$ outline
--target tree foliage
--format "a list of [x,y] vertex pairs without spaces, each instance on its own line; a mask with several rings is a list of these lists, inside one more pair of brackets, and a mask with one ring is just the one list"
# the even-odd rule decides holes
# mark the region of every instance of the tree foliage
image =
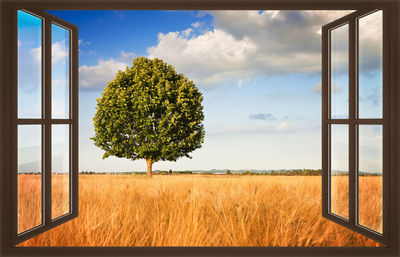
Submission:
[[161,160],[174,161],[181,157],[190,157],[189,153],[201,147],[205,134],[202,122],[204,118],[202,103],[203,96],[194,83],[182,74],[178,74],[171,65],[168,65],[158,58],[152,59],[139,57],[133,60],[132,67],[127,67],[125,71],[119,71],[114,79],[108,83],[97,102],[97,108],[94,119],[95,135],[92,139],[95,145],[105,151],[103,158],[114,156],[121,158],[127,158],[132,160],[143,159],[149,160],[153,163]]

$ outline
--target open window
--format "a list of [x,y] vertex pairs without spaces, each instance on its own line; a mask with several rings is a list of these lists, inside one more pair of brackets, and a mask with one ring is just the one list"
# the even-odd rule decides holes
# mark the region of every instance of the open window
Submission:
[[17,10],[14,14],[15,26],[13,30],[15,49],[13,60],[16,60],[13,80],[15,85],[12,89],[13,104],[12,109],[13,128],[12,140],[13,144],[12,151],[12,223],[13,243],[17,244],[76,217],[78,213],[78,90],[78,31],[77,27],[45,12],[36,10]]
[[[322,153],[323,157],[322,198],[322,213],[324,217],[381,243],[389,244],[390,226],[389,205],[399,199],[389,189],[391,166],[390,154],[397,153],[391,146],[390,137],[394,132],[393,126],[398,120],[394,117],[390,120],[394,108],[390,104],[390,86],[395,80],[389,81],[389,57],[388,32],[389,21],[386,10],[357,11],[324,26],[322,30],[322,98]],[[14,246],[28,239],[77,217],[78,210],[78,27],[40,10],[21,9],[12,14],[11,31],[11,89],[10,151],[11,197],[10,211],[11,233],[6,230]],[[125,249],[110,249],[104,251],[109,254],[124,253]],[[27,184],[23,177],[28,175],[37,177]],[[372,206],[365,206],[367,197],[376,203]],[[29,194],[35,201],[24,201],[24,194]],[[375,180],[377,187],[370,188],[369,180]],[[70,248],[71,253],[80,253]],[[277,249],[284,252],[292,249]],[[396,226],[391,232],[398,231]],[[95,255],[95,248],[90,253]],[[392,179],[398,177],[393,173]],[[135,249],[128,249],[134,253]],[[365,252],[371,250],[360,249]]]
[[386,19],[383,10],[371,10],[367,11],[357,11],[322,27],[322,75],[323,80],[322,101],[322,131],[323,177],[322,204],[323,216],[352,230],[384,244],[389,244],[389,177],[390,173],[389,160],[390,156],[389,119],[389,100],[388,67]]

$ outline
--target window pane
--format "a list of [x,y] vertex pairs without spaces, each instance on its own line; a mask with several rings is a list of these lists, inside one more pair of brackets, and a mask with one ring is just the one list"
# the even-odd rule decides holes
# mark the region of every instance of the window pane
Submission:
[[382,20],[382,11],[379,11],[359,19],[359,118],[382,118],[382,94],[383,90],[382,83],[382,55],[383,51],[382,44],[383,39]]
[[69,47],[70,31],[53,24],[52,25],[52,69],[52,118],[69,118],[69,91],[70,85],[69,76],[70,72],[69,65]]
[[52,219],[53,219],[70,212],[70,203],[69,199],[70,185],[70,160],[69,129],[69,125],[52,125],[52,188]]
[[18,118],[41,118],[41,111],[42,71],[41,67],[42,55],[41,51],[42,39],[42,20],[34,16],[22,11],[18,11],[18,90]]
[[348,158],[349,148],[348,125],[331,125],[331,175],[330,173],[331,187],[331,199],[330,212],[334,214],[338,215],[344,218],[348,219],[349,215],[349,173],[348,169],[349,165],[349,156]]
[[382,233],[383,215],[383,178],[382,165],[383,167],[382,129],[382,125],[359,125],[359,191],[358,193],[359,224],[381,233]]
[[41,138],[41,125],[19,125],[18,130],[18,174],[17,178],[18,182],[18,234],[42,224],[42,175]]
[[342,26],[331,31],[331,88],[330,92],[331,96],[331,118],[348,118],[348,108],[349,104],[348,101],[349,97],[348,95],[349,87],[348,83],[349,79],[349,72],[348,74],[349,65],[348,61],[349,55],[349,45],[348,32],[349,34],[348,24]]

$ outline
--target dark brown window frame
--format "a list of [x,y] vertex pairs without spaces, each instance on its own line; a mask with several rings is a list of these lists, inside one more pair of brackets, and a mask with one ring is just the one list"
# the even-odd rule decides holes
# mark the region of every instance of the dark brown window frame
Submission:
[[[18,101],[12,102],[11,115],[13,121],[11,134],[11,161],[12,179],[11,184],[13,188],[11,195],[12,200],[11,205],[11,225],[12,223],[13,244],[16,245],[32,237],[44,232],[70,220],[78,216],[78,75],[78,29],[76,26],[40,10],[28,9],[18,9],[42,20],[41,59],[42,80],[41,87],[41,118],[18,118]],[[19,125],[40,125],[42,132],[42,142],[41,146],[42,152],[42,221],[41,225],[37,226],[18,234],[18,181],[17,152],[18,138],[17,133]],[[51,215],[52,207],[52,185],[51,181],[52,177],[52,125],[69,125],[69,212],[53,220]],[[59,26],[69,31],[69,51],[68,55],[69,61],[69,103],[68,118],[62,119],[53,119],[52,114],[52,43],[51,28],[52,24]],[[18,73],[17,48],[12,50],[13,71],[12,76],[11,99],[18,99]],[[17,10],[12,11],[12,20],[11,41],[16,45],[17,39]]]
[[197,9],[202,10],[213,9],[217,10],[230,9],[255,9],[306,10],[350,9],[354,10],[371,9],[380,9],[390,11],[390,31],[391,35],[390,46],[391,57],[390,62],[390,83],[391,121],[390,125],[391,145],[391,170],[396,171],[399,166],[399,156],[398,147],[399,143],[398,120],[399,107],[397,103],[399,99],[397,84],[399,85],[398,69],[400,60],[399,49],[399,20],[400,6],[397,1],[393,0],[366,3],[361,0],[341,0],[309,1],[285,0],[277,1],[271,0],[267,1],[250,0],[246,1],[230,0],[221,2],[203,1],[198,0],[186,1],[173,0],[166,2],[157,0],[139,1],[118,0],[111,2],[100,0],[94,5],[91,0],[69,1],[65,0],[57,1],[32,1],[6,0],[2,2],[1,18],[1,33],[3,39],[1,43],[1,61],[0,72],[1,76],[0,95],[1,145],[0,163],[1,167],[1,226],[0,254],[4,256],[19,255],[49,255],[62,254],[67,256],[74,255],[94,256],[139,255],[179,255],[183,256],[192,255],[225,255],[244,256],[261,255],[320,256],[355,255],[395,256],[399,255],[399,194],[398,186],[400,182],[398,172],[391,172],[391,180],[390,202],[392,206],[390,216],[393,217],[391,221],[390,242],[389,247],[377,248],[360,247],[356,248],[327,247],[299,248],[295,247],[259,248],[252,247],[228,248],[224,247],[218,248],[200,247],[187,248],[175,247],[140,248],[130,248],[108,247],[104,248],[94,247],[76,247],[38,248],[34,247],[22,248],[12,247],[12,241],[10,237],[11,226],[9,222],[10,218],[7,211],[10,206],[10,175],[9,171],[11,166],[10,155],[10,134],[12,122],[10,112],[11,107],[10,84],[12,71],[10,53],[13,48],[9,39],[11,12],[12,8],[35,8],[43,10],[52,9],[99,10],[114,9],[192,10]]
[[[383,106],[382,118],[371,119],[358,117],[359,94],[358,85],[359,70],[358,67],[358,19],[380,10],[363,10],[354,12],[330,23],[322,26],[322,98],[322,145],[323,163],[322,168],[323,172],[322,195],[322,213],[324,217],[354,231],[386,245],[390,244],[390,202],[388,202],[390,191],[390,102],[389,65],[390,56],[388,51],[390,40],[390,33],[387,29],[389,25],[388,15],[386,15],[387,10],[382,10],[383,14],[383,75],[382,85],[383,87]],[[358,195],[357,190],[359,186],[358,179],[358,131],[359,125],[381,125],[383,130],[383,233],[380,234],[358,224]],[[330,211],[331,186],[331,129],[332,125],[348,125],[349,131],[349,142],[348,146],[349,166],[349,183],[349,219],[347,220],[335,214]],[[336,119],[331,117],[331,53],[331,31],[345,25],[349,25],[349,54],[348,62],[349,66],[348,70],[349,78],[348,82],[349,88],[349,103],[348,107],[349,113],[348,118],[344,118]]]

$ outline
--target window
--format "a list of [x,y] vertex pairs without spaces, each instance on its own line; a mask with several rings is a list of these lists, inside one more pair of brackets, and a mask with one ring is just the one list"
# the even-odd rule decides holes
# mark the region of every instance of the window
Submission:
[[[3,21],[12,21],[10,28],[1,28],[6,43],[3,46],[1,96],[1,120],[6,122],[1,126],[2,203],[2,221],[3,236],[1,244],[4,253],[54,253],[60,250],[48,249],[15,249],[15,244],[61,224],[77,216],[78,207],[77,154],[78,137],[77,132],[77,78],[78,40],[76,27],[41,11],[22,10],[23,6],[9,4],[2,11]],[[398,82],[397,71],[398,60],[389,61],[389,50],[397,50],[398,27],[396,18],[398,6],[388,4],[383,11],[371,12],[358,11],[323,28],[323,142],[322,147],[324,176],[323,181],[323,214],[327,218],[381,242],[387,243],[388,247],[381,249],[339,249],[354,254],[370,253],[379,255],[398,253],[397,239],[398,235],[398,220],[393,215],[398,209],[398,190],[395,186],[399,177],[392,172],[398,167],[397,152],[398,139],[396,110],[397,92],[393,86]],[[363,69],[368,69],[363,50],[367,47],[363,32],[369,28],[368,16],[382,14],[382,68],[382,91],[374,91],[382,100],[382,104],[372,105],[360,100],[370,94],[369,77],[364,76]],[[19,56],[16,45],[20,44],[16,26],[19,13],[26,18],[33,30],[31,34],[37,54],[39,64],[31,68],[19,67],[17,63]],[[384,221],[377,226],[363,216],[366,208],[362,203],[365,198],[364,183],[371,175],[382,181],[382,189],[378,188],[371,196],[377,196],[377,203],[382,205],[374,215]],[[18,223],[20,216],[27,215],[27,209],[17,209],[25,189],[18,185],[23,181],[23,172],[35,172],[37,179],[34,184],[37,203],[29,210],[34,218],[25,223]],[[329,254],[333,249],[196,249],[197,253],[243,254],[256,253],[302,253]],[[117,249],[105,248],[102,253],[112,255],[131,253],[169,254],[178,252],[182,254],[195,253],[189,249]],[[348,51],[348,62],[338,64],[345,72],[335,74],[335,69],[329,69],[337,60],[333,55],[335,41],[344,41]],[[68,48],[69,53],[60,66],[51,58],[52,44],[64,40],[64,49]],[[24,79],[18,75],[25,71],[32,72],[29,101],[25,98],[16,81]],[[157,4],[153,6],[141,3],[137,8],[199,8],[202,4]],[[335,95],[333,81],[339,83],[347,80],[342,77],[347,70],[348,82],[344,85],[348,100]],[[69,84],[64,80],[59,88],[53,89],[52,69],[68,80]],[[73,9],[92,8],[89,2],[73,5]],[[81,253],[78,248],[62,249],[69,255]],[[39,9],[53,8],[58,5],[38,3]],[[324,5],[308,3],[305,8],[321,9]],[[135,6],[118,3],[112,8],[127,8]],[[85,249],[88,255],[97,255],[98,249]],[[373,169],[364,162],[375,158]],[[395,43],[388,44],[389,31]],[[345,4],[338,3],[337,8],[347,8]],[[51,202],[58,194],[60,202]],[[373,144],[373,151],[363,151]],[[99,4],[99,8],[107,8],[107,4]],[[36,154],[26,154],[32,148]],[[64,2],[64,7],[70,7],[69,2]],[[393,9],[389,17],[388,9]],[[59,186],[62,190],[52,190]],[[294,2],[288,7],[298,5]],[[376,142],[369,139],[377,137]],[[23,171],[18,174],[18,167]],[[9,207],[12,215],[8,216]],[[55,98],[59,101],[53,105]],[[266,8],[259,5],[255,8]],[[39,111],[33,107],[39,106]]]
[[[388,88],[384,63],[387,57],[384,50],[386,46],[383,42],[383,23],[384,11],[378,10],[373,12],[358,11],[333,22],[323,27],[323,145],[323,215],[327,218],[377,241],[388,244],[389,240],[389,202],[387,201],[389,189],[389,131],[388,98]],[[371,182],[375,183],[376,187],[370,187]],[[343,91],[338,94],[338,88]]]
[[[14,132],[12,139],[15,145],[13,156],[13,208],[12,224],[15,245],[53,227],[72,219],[77,216],[78,206],[77,132],[77,51],[78,41],[77,30],[75,26],[43,12],[38,11],[18,10],[15,15],[18,23],[16,34],[17,49],[16,56],[18,61],[16,81],[17,85],[13,93],[14,97]],[[28,195],[34,195],[34,201],[26,199]],[[34,173],[35,179],[26,179],[29,173],[30,178]]]

